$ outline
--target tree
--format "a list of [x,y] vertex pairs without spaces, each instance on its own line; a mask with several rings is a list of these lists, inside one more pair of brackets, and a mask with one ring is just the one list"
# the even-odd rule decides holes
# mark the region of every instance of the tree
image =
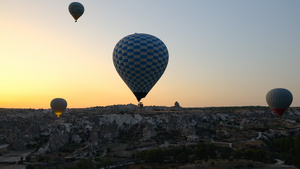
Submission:
[[23,163],[24,157],[22,156],[20,156],[20,163]]
[[233,150],[232,148],[228,147],[225,147],[221,148],[221,154],[222,158],[227,159],[229,159],[231,157]]
[[109,157],[106,157],[101,160],[103,166],[106,167],[111,163],[111,161]]
[[233,153],[233,158],[239,160],[242,156],[243,154],[241,150],[235,150]]
[[31,159],[31,155],[27,155],[25,158],[28,163]]
[[25,169],[36,169],[36,167],[34,165],[30,164],[28,165],[26,165]]
[[152,163],[157,163],[161,164],[164,160],[164,151],[161,149],[152,149],[154,150],[150,150],[146,152],[145,157],[146,161]]
[[96,169],[96,166],[93,164],[92,159],[93,158],[87,158],[89,159],[84,158],[80,160],[79,160],[76,164],[74,169]]
[[216,151],[217,149],[216,145],[209,143],[205,143],[199,142],[196,146],[195,150],[194,151],[195,154],[198,159],[201,160],[205,158],[212,158],[212,159],[216,158]]

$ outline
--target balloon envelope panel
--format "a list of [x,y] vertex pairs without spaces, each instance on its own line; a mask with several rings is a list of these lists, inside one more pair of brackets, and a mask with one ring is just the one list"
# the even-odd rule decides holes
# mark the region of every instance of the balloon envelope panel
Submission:
[[71,15],[72,15],[75,20],[77,20],[84,12],[84,7],[81,3],[77,2],[72,2],[69,6],[69,11]]
[[129,35],[120,40],[116,45],[113,52],[113,59],[114,65],[118,73],[127,85],[135,95],[139,101],[142,97],[143,99],[160,78],[164,72],[167,66],[169,57],[167,48],[161,40],[154,36],[147,34],[138,33]]

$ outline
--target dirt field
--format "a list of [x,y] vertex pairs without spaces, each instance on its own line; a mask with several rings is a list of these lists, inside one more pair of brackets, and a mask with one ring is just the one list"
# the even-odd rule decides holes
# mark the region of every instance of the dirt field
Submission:
[[20,158],[21,156],[24,157],[24,160],[26,156],[30,154],[33,150],[19,151],[10,151],[6,150],[4,155],[3,151],[2,154],[2,156],[0,156],[0,162],[7,162],[11,163],[20,161]]
[[145,169],[150,169],[154,168],[159,169],[171,168],[188,169],[221,169],[219,168],[226,169],[238,169],[242,168],[261,169],[297,169],[296,167],[284,165],[268,164],[266,164],[254,161],[244,160],[235,161],[221,160],[209,160],[206,162],[202,161],[197,163],[198,164],[187,164],[183,165],[177,164],[164,164],[160,165],[156,164],[147,164],[147,163],[136,165],[132,165],[128,166],[128,168],[133,169],[138,169],[142,168]]
[[26,165],[8,165],[0,164],[0,169],[25,169]]

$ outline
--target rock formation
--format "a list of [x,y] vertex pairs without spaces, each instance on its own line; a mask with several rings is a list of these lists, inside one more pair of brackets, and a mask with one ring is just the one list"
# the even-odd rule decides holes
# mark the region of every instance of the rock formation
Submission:
[[[157,146],[169,144],[186,144],[203,140],[225,141],[230,139],[242,137],[246,140],[257,136],[258,131],[262,131],[262,138],[270,139],[284,135],[294,135],[300,133],[298,126],[295,120],[300,119],[300,108],[291,109],[280,119],[268,108],[220,108],[188,108],[175,111],[167,107],[145,107],[141,110],[134,105],[117,105],[113,106],[89,108],[85,109],[70,109],[58,119],[50,110],[18,109],[0,109],[0,144],[9,144],[9,149],[16,150],[37,149],[37,154],[44,154],[51,153],[73,148],[69,158],[80,158],[89,155],[95,155],[97,150],[104,149],[109,145],[117,143],[127,144],[126,150],[132,150],[145,147],[145,145]],[[277,129],[269,130],[271,121],[285,125],[285,130]],[[242,134],[245,131],[251,131],[249,135]]]

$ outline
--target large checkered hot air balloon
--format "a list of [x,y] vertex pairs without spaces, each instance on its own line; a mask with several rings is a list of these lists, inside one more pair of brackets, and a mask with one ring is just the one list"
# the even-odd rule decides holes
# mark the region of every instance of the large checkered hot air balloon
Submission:
[[160,78],[164,72],[167,66],[169,57],[167,48],[161,40],[154,36],[148,34],[140,33],[136,33],[127,36],[120,40],[116,45],[113,52],[113,59],[114,65],[118,73],[137,98],[138,101],[145,97],[152,88]]
[[287,109],[288,109],[291,104],[293,100],[293,98],[292,94],[289,90],[282,88],[276,88],[269,91],[266,96],[266,100],[268,104],[274,112],[280,116],[280,118]]
[[68,8],[70,13],[75,20],[76,23],[78,19],[84,12],[84,7],[81,3],[77,2],[72,2],[69,6]]

